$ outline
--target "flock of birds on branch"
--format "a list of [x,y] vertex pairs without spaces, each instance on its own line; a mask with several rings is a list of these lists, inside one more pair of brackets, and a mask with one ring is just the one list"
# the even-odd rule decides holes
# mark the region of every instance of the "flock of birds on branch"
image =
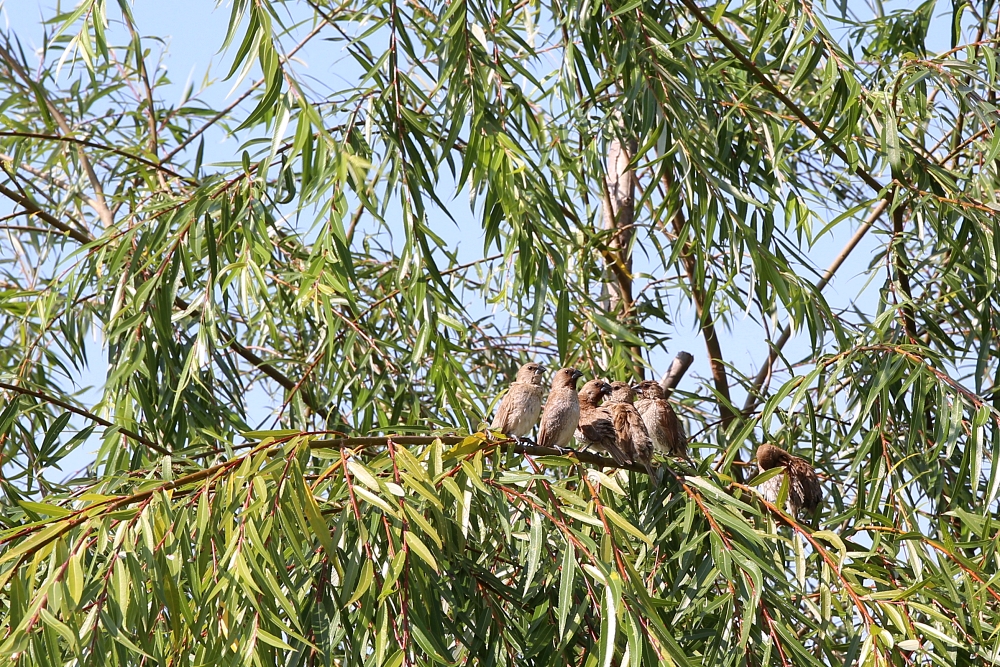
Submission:
[[[598,378],[590,380],[577,392],[577,382],[584,374],[574,368],[562,368],[554,374],[548,396],[544,403],[542,378],[546,369],[536,362],[522,364],[503,399],[489,428],[519,440],[527,436],[540,421],[537,445],[561,451],[566,450],[572,438],[585,448],[610,455],[617,465],[642,464],[654,482],[653,451],[669,456],[688,458],[687,441],[676,413],[664,396],[664,389],[654,380],[643,381],[634,386],[622,381],[608,382]],[[786,471],[763,481],[757,490],[772,504],[779,498],[784,477],[788,478],[787,502],[792,513],[815,511],[821,500],[822,493],[817,475],[808,462],[773,445],[762,444],[755,453],[760,471],[782,466]]]

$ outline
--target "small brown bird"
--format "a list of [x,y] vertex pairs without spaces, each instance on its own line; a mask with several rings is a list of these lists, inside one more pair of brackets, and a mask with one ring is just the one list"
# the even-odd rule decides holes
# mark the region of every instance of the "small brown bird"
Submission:
[[574,435],[582,445],[598,451],[607,452],[620,467],[630,462],[619,446],[611,411],[609,408],[601,405],[603,398],[611,393],[612,389],[610,385],[598,378],[586,383],[579,393],[580,412],[579,425]]
[[644,466],[652,480],[656,480],[652,463],[653,444],[639,412],[633,404],[637,394],[628,383],[617,381],[610,384],[611,392],[605,402],[604,406],[610,409],[618,441],[619,448],[632,460],[638,462]]
[[515,380],[510,386],[509,390],[500,402],[497,412],[489,428],[499,431],[516,439],[528,435],[537,423],[541,412],[543,387],[541,381],[545,368],[538,363],[530,362],[520,366]]
[[568,444],[580,419],[581,410],[576,388],[576,382],[583,374],[574,368],[562,368],[554,374],[550,391],[543,409],[538,439],[538,446],[564,449]]
[[636,401],[635,405],[640,414],[655,448],[664,455],[688,458],[687,443],[679,419],[669,403],[665,398],[661,385],[656,380],[647,380],[638,384],[635,388],[639,393],[641,397]]
[[[822,491],[819,480],[811,465],[802,458],[792,455],[778,447],[763,443],[757,450],[756,456],[759,469],[763,471],[779,466],[784,467],[789,478],[789,489],[787,501],[792,514],[796,515],[803,509],[810,513],[815,511],[822,499]],[[778,475],[763,482],[758,488],[762,496],[771,503],[777,502],[784,475]]]

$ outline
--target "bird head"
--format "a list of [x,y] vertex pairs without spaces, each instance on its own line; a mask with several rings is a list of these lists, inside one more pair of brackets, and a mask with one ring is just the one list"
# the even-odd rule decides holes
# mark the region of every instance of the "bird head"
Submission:
[[541,381],[546,369],[544,366],[534,362],[530,362],[522,365],[519,369],[517,374],[516,381],[520,383],[541,385]]
[[633,403],[636,397],[636,393],[628,383],[620,381],[610,382],[609,400],[619,403]]
[[656,399],[663,398],[664,394],[662,387],[657,380],[646,380],[634,386],[633,388],[641,397],[649,399]]
[[581,403],[593,407],[597,407],[601,402],[604,397],[609,395],[612,390],[610,385],[602,380],[596,378],[587,382],[580,391],[579,395]]
[[785,451],[775,446],[767,444],[761,444],[757,450],[756,455],[758,466],[762,471],[766,470],[779,466],[787,466],[791,461],[791,456]]
[[569,367],[558,370],[554,375],[552,383],[552,388],[564,387],[568,387],[575,390],[577,381],[583,374],[574,368]]

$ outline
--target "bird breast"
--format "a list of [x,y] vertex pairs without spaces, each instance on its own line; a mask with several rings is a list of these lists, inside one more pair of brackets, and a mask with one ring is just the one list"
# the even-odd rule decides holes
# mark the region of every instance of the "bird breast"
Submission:
[[497,425],[508,434],[520,437],[528,435],[538,421],[542,406],[542,387],[537,385],[524,383],[513,383],[509,392],[505,398],[502,408],[504,424]]

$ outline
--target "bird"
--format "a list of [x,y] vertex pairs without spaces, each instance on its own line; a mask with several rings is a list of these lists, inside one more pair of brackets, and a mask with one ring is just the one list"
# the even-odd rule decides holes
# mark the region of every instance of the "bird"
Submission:
[[558,370],[554,375],[551,384],[551,388],[542,412],[541,423],[537,442],[539,446],[562,450],[567,446],[578,424],[581,411],[576,386],[577,381],[583,374],[574,368],[569,367]]
[[664,397],[662,386],[656,380],[645,380],[634,387],[641,397],[634,403],[640,414],[655,448],[664,455],[688,458],[687,442],[682,429],[680,421],[669,403]]
[[643,465],[652,480],[656,480],[652,464],[653,444],[640,414],[633,403],[637,394],[627,382],[615,381],[610,384],[611,391],[604,405],[611,411],[612,420],[618,440],[619,447],[628,458]]
[[530,362],[522,365],[508,391],[500,402],[497,412],[490,426],[490,430],[497,430],[516,439],[528,435],[537,423],[541,412],[543,391],[542,380],[545,368],[538,363]]
[[577,440],[585,446],[598,451],[608,452],[619,466],[624,466],[630,461],[619,446],[610,408],[600,405],[603,398],[611,393],[611,386],[602,380],[594,379],[587,382],[579,393],[580,415],[578,427],[575,434]]
[[[787,502],[792,514],[797,515],[803,509],[810,513],[817,509],[822,499],[822,491],[819,480],[812,466],[802,458],[792,455],[780,448],[769,444],[763,444],[758,447],[756,454],[758,466],[762,472],[778,466],[784,467],[789,478],[789,488]],[[783,481],[784,475],[778,475],[763,482],[758,488],[764,499],[772,503],[777,501]]]

